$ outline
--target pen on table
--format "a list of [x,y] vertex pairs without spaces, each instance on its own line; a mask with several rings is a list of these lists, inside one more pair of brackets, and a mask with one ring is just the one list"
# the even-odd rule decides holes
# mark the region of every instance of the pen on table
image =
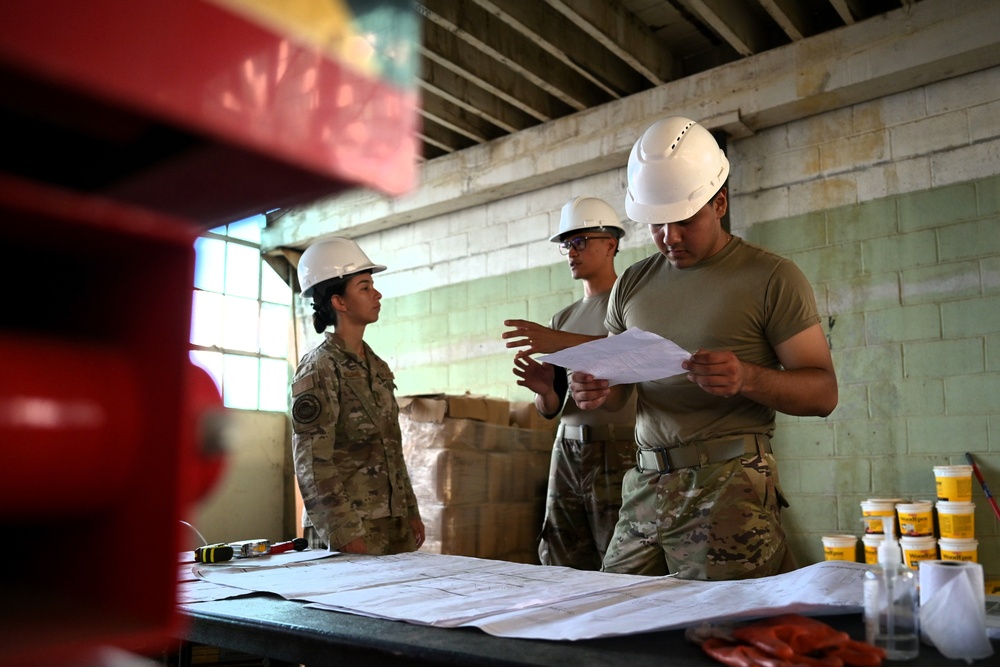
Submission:
[[969,464],[972,468],[974,474],[981,486],[998,520],[1000,520],[1000,508],[988,487],[971,453],[966,453],[965,456]]

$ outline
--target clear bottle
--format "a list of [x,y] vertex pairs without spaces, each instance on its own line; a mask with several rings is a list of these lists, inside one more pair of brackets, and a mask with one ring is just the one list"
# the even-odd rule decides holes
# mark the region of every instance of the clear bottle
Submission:
[[864,616],[866,640],[869,644],[885,649],[889,660],[914,660],[919,654],[919,600],[916,573],[903,564],[899,544],[894,535],[894,517],[883,517],[885,538],[878,548],[878,564],[865,572],[864,585]]

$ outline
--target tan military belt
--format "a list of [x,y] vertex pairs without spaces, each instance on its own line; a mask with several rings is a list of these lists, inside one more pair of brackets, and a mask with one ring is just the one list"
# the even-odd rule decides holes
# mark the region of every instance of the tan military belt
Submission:
[[630,426],[610,424],[584,425],[572,425],[560,424],[557,433],[558,438],[583,442],[623,440],[634,440],[634,428]]
[[742,435],[668,448],[637,449],[637,467],[640,472],[656,472],[663,474],[678,469],[722,462],[747,455],[771,453],[770,437],[762,434],[742,434]]

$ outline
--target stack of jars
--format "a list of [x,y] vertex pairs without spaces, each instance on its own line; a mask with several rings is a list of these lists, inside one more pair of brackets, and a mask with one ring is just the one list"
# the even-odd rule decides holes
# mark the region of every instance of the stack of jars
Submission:
[[975,538],[974,521],[975,506],[972,500],[972,480],[973,470],[971,465],[934,466],[937,494],[936,506],[939,532],[940,559],[945,560],[956,560],[976,562],[978,543]]
[[[921,560],[953,560],[977,562],[978,543],[975,538],[974,523],[975,506],[972,500],[972,466],[968,465],[934,466],[936,486],[936,502],[929,500],[911,500],[904,498],[874,498],[861,502],[864,531],[864,562],[871,565],[877,563],[877,548],[884,538],[884,520],[891,517],[894,536],[899,539],[903,561],[909,568],[916,569]],[[854,535],[826,535],[822,538],[826,560],[856,561],[857,539]]]
[[895,532],[899,537],[903,560],[908,567],[915,569],[921,560],[956,560],[977,562],[977,544],[974,531],[974,504],[971,499],[971,466],[934,466],[936,481],[936,503],[929,500],[910,500],[902,498],[870,499],[861,503],[865,532],[863,539],[865,551],[865,563],[877,564],[877,547],[884,538],[883,517],[893,517]]

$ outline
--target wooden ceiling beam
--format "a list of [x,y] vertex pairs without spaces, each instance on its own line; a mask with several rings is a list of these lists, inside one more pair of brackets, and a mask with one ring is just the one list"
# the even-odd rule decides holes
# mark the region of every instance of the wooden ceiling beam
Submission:
[[708,26],[737,52],[744,57],[756,54],[774,46],[767,37],[766,30],[749,10],[747,5],[729,0],[679,0],[681,4]]
[[[543,2],[526,2],[515,0],[471,0],[484,11],[505,23],[513,30],[521,34],[540,49],[546,52],[605,93],[608,99],[621,97],[620,91],[607,85],[607,77],[602,77],[595,71],[601,69],[602,60],[600,49],[594,49],[592,40],[588,39],[562,16],[556,13]],[[577,57],[589,45],[591,50],[585,52],[587,57]]]
[[522,77],[501,62],[488,58],[464,40],[432,21],[426,21],[424,27],[424,45],[420,51],[422,56],[434,61],[438,65],[468,79],[485,90],[541,122],[545,122],[572,113],[571,108]]
[[546,0],[548,4],[635,71],[654,85],[661,85],[680,76],[682,68],[678,59],[671,51],[650,29],[643,25],[619,3],[601,2],[593,0]]
[[530,83],[576,112],[607,101],[612,98],[547,50],[540,47],[539,42],[512,28],[510,24],[485,11],[481,6],[467,0],[422,0],[421,7],[426,18],[470,45],[484,57],[506,67]]
[[758,0],[762,6],[791,40],[796,41],[803,39],[806,35],[814,32],[806,28],[806,19],[803,15],[802,8],[798,3],[779,0]]
[[487,142],[504,134],[500,129],[487,123],[483,117],[471,114],[430,90],[422,86],[421,106],[419,111],[422,117],[433,119],[437,123],[466,138],[475,144]]
[[442,98],[508,133],[513,133],[537,124],[539,119],[487,90],[481,85],[449,68],[442,66],[431,57],[422,53],[420,80],[418,84],[422,89]]

